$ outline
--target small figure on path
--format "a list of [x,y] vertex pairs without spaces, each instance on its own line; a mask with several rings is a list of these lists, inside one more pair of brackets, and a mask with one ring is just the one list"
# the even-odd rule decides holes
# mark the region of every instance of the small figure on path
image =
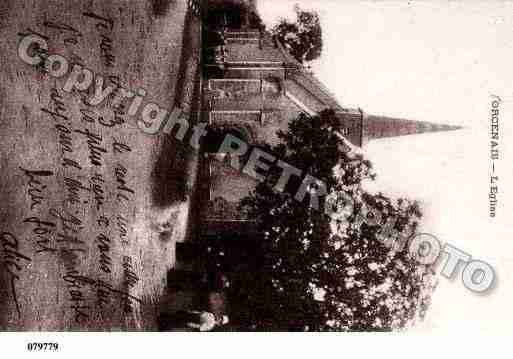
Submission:
[[217,316],[210,312],[206,311],[199,311],[190,310],[186,311],[177,311],[172,319],[174,328],[185,327],[201,331],[209,331],[213,330],[217,326],[226,325],[229,321],[227,315]]

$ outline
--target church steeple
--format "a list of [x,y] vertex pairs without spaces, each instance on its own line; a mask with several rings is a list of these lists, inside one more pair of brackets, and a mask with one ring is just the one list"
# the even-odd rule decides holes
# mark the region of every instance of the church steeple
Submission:
[[367,115],[363,117],[362,135],[364,144],[368,140],[380,138],[394,137],[432,132],[447,131],[461,129],[461,126],[456,126],[427,122],[402,119],[383,116]]
[[395,118],[384,116],[369,115],[365,113],[360,109],[345,109],[342,111],[337,111],[337,115],[343,126],[341,133],[347,139],[354,145],[361,147],[366,144],[369,140],[381,138],[394,137],[433,132],[458,130],[463,127],[427,122]]

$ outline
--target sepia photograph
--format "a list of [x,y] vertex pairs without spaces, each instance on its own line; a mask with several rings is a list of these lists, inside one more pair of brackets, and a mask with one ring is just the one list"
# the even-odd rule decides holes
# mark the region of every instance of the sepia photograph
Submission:
[[[245,353],[244,345],[260,346],[262,331],[274,338],[288,332],[311,332],[288,340],[290,346],[331,331],[330,344],[362,336],[369,345],[376,338],[450,336],[511,336],[513,329],[513,276],[512,169],[513,101],[513,1],[179,0],[0,0],[0,345],[28,355],[33,352],[63,352],[69,334],[78,342],[95,332],[107,342],[121,332],[133,344],[148,333],[165,346],[193,337],[186,351],[216,338],[212,345]],[[68,342],[66,358],[83,349]],[[191,332],[231,332],[197,336]],[[467,340],[469,348],[481,340]]]

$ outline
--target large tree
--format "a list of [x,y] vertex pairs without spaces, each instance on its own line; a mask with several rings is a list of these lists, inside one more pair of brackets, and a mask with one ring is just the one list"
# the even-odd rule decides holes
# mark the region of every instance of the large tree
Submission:
[[301,181],[290,182],[285,192],[275,192],[273,187],[280,175],[279,170],[267,177],[242,204],[257,218],[259,229],[264,235],[265,258],[258,273],[239,273],[239,279],[235,280],[233,290],[242,293],[246,302],[247,319],[255,329],[300,330],[389,330],[406,327],[423,314],[429,302],[435,279],[431,267],[417,263],[408,250],[407,241],[416,230],[421,214],[417,203],[406,199],[393,200],[384,195],[366,192],[363,182],[374,179],[371,163],[356,151],[351,150],[349,144],[340,134],[340,123],[333,111],[325,111],[313,118],[301,115],[290,123],[288,131],[279,134],[282,144],[267,149],[283,161],[325,182],[329,190],[322,207],[326,210],[318,210],[297,201],[289,193],[295,193]]
[[277,25],[272,30],[273,35],[281,42],[294,57],[298,61],[301,63],[309,62],[317,58],[321,55],[323,42],[322,41],[322,30],[320,24],[319,17],[317,13],[313,11],[306,11],[301,9],[296,5],[294,9],[297,17],[296,22],[291,22],[286,19],[281,19]]

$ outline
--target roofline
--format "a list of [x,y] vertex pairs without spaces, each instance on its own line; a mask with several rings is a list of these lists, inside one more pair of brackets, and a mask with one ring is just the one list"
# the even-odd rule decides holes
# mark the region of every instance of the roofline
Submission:
[[[277,38],[273,36],[272,38],[275,43],[280,51],[287,61],[292,63],[297,66],[301,70],[300,74],[304,77],[320,90],[326,97],[331,98],[341,109],[342,107],[338,101],[325,85],[312,74],[306,70],[306,68],[291,55],[288,52],[283,45]],[[312,93],[320,102],[324,103],[327,107],[331,107],[331,105],[326,103],[324,100]],[[302,82],[294,81],[299,84],[304,88],[308,90]]]

